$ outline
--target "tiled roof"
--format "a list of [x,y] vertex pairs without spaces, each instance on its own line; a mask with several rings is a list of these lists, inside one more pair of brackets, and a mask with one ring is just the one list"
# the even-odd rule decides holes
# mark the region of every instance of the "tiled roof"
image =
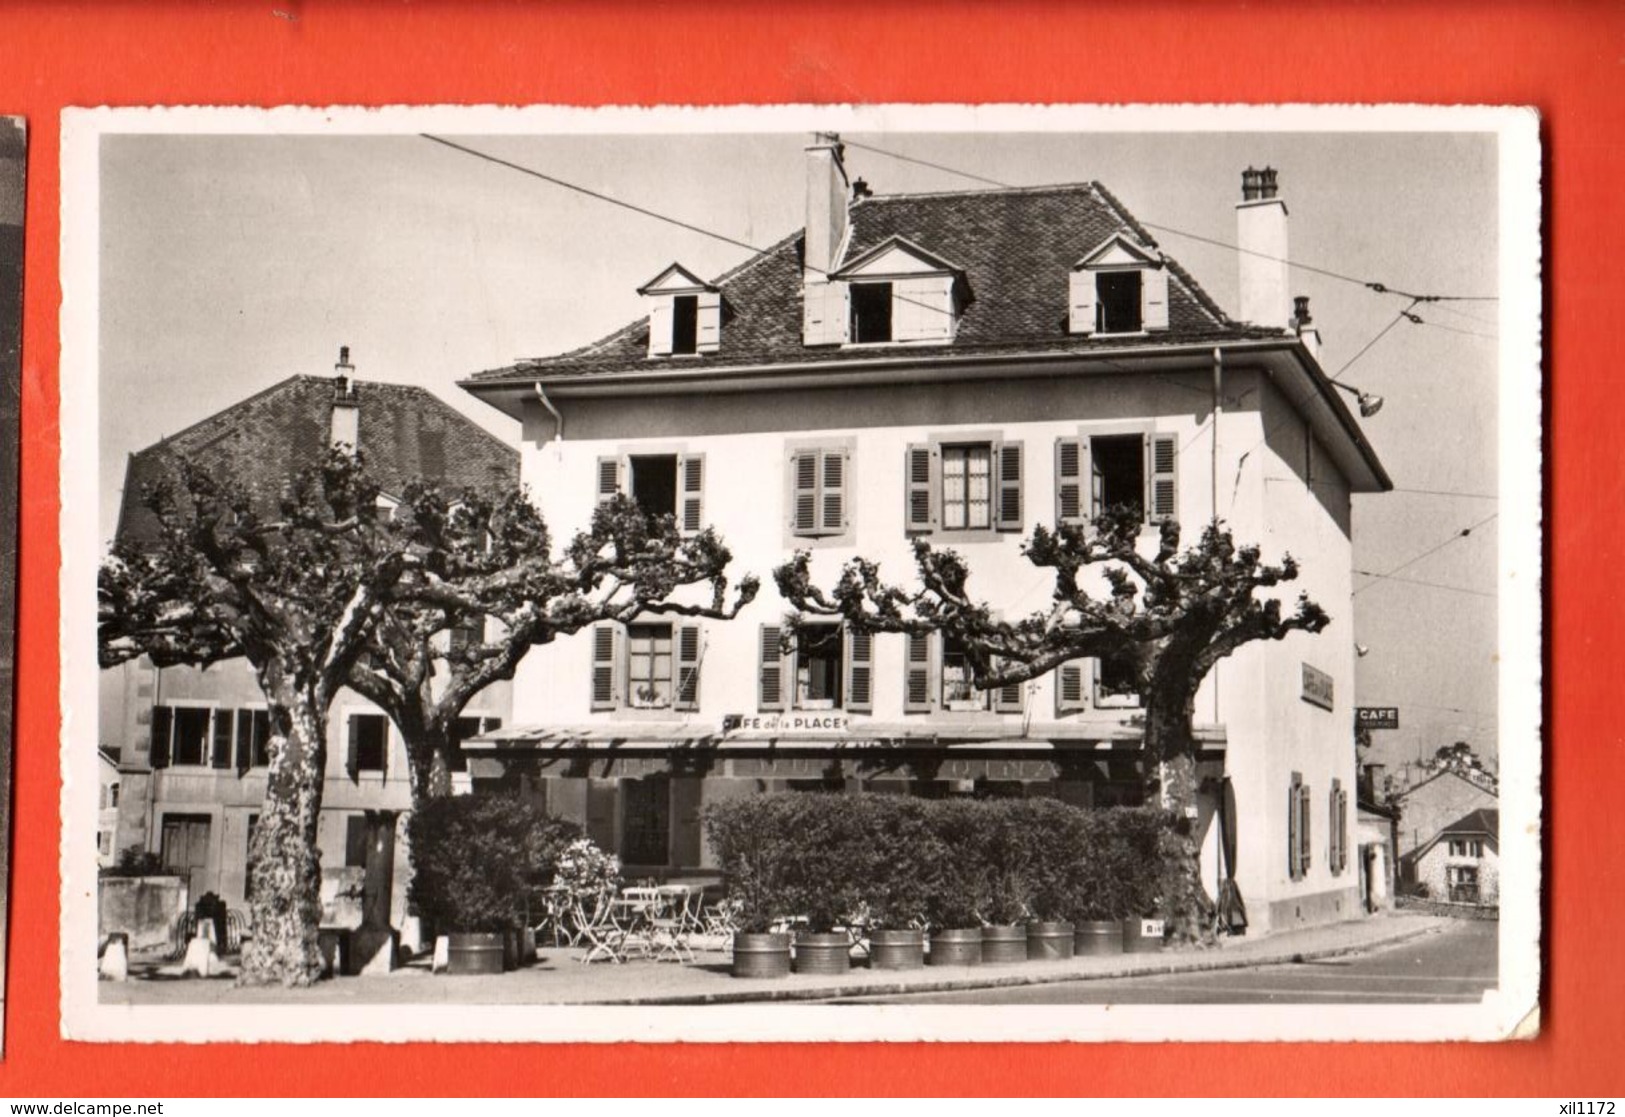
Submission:
[[1444,836],[1486,834],[1494,837],[1499,833],[1498,810],[1491,808],[1478,808],[1455,822],[1443,828],[1439,833]]
[[[908,355],[1094,350],[1216,340],[1283,336],[1285,331],[1242,325],[1231,321],[1185,270],[1169,259],[1169,329],[1146,337],[1101,339],[1067,334],[1069,274],[1074,264],[1114,233],[1125,232],[1149,247],[1156,241],[1098,182],[1037,188],[867,197],[851,204],[851,233],[842,259],[849,262],[896,236],[963,267],[973,300],[962,314],[954,342],[937,346],[908,345]],[[695,356],[649,358],[647,318],[640,318],[596,343],[565,353],[474,374],[467,384],[622,371],[851,360],[853,353],[838,346],[808,347],[802,344],[802,234],[798,231],[717,280],[723,296],[724,318],[719,351]]]
[[[219,475],[230,476],[235,484],[249,488],[268,504],[276,499],[287,476],[320,460],[330,444],[335,381],[325,377],[294,375],[133,455],[128,460],[117,533],[119,542],[141,543],[155,536],[156,520],[142,502],[142,494],[181,455],[187,455]],[[519,452],[421,387],[352,380],[359,409],[358,443],[370,471],[388,493],[400,493],[406,481],[421,477],[440,479],[449,490],[500,491],[518,484]]]

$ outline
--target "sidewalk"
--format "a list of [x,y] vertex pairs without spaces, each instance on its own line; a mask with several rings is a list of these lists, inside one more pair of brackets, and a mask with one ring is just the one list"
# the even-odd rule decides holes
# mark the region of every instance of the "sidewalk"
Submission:
[[730,958],[721,950],[700,951],[694,964],[643,962],[581,964],[579,949],[543,948],[536,965],[503,975],[433,976],[421,960],[391,974],[333,979],[304,990],[238,988],[229,980],[135,978],[123,983],[104,982],[99,986],[102,1004],[159,1005],[200,1004],[367,1004],[372,1003],[688,1005],[773,1001],[813,1001],[847,997],[990,988],[1254,967],[1327,958],[1380,948],[1444,929],[1452,921],[1434,916],[1390,913],[1356,921],[1280,933],[1261,939],[1236,939],[1211,949],[971,967],[928,967],[913,971],[872,971],[860,962],[849,974],[832,976],[793,975],[776,979],[734,979],[729,976]]

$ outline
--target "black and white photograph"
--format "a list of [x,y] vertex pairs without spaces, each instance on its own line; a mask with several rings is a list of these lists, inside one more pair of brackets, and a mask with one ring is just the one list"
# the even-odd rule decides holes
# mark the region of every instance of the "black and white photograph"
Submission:
[[1539,1033],[1541,436],[1538,117],[1517,108],[801,106],[745,109],[84,109],[63,116],[62,437],[62,1035],[73,1040],[919,1040],[1507,1039]]

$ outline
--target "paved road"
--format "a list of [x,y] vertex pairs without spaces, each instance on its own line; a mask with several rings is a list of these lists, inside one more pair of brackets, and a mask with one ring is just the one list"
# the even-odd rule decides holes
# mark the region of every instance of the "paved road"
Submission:
[[1308,963],[1164,976],[1073,982],[1009,988],[864,999],[846,1003],[949,1004],[1106,1004],[1365,1003],[1477,1003],[1485,990],[1497,984],[1497,922],[1460,921],[1443,932],[1371,952]]

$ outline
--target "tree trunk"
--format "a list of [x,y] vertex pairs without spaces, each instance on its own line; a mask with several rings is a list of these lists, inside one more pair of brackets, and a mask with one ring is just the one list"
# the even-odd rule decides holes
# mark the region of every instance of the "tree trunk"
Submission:
[[452,794],[450,760],[453,743],[451,730],[443,718],[406,715],[398,721],[411,764],[413,805],[426,800],[448,797]]
[[1171,827],[1161,835],[1161,913],[1175,942],[1183,944],[1210,943],[1214,937],[1207,915],[1200,878],[1200,853],[1194,830],[1198,814],[1195,740],[1192,725],[1194,717],[1194,688],[1179,687],[1166,694],[1154,690],[1147,698],[1145,741],[1146,755],[1157,764],[1161,804],[1171,815]]
[[271,703],[270,767],[265,801],[252,837],[252,897],[249,904],[253,925],[252,939],[243,949],[240,982],[247,985],[307,986],[322,977],[323,965],[318,943],[321,873],[317,848],[317,828],[322,803],[326,758],[326,710],[307,694],[287,687]]

